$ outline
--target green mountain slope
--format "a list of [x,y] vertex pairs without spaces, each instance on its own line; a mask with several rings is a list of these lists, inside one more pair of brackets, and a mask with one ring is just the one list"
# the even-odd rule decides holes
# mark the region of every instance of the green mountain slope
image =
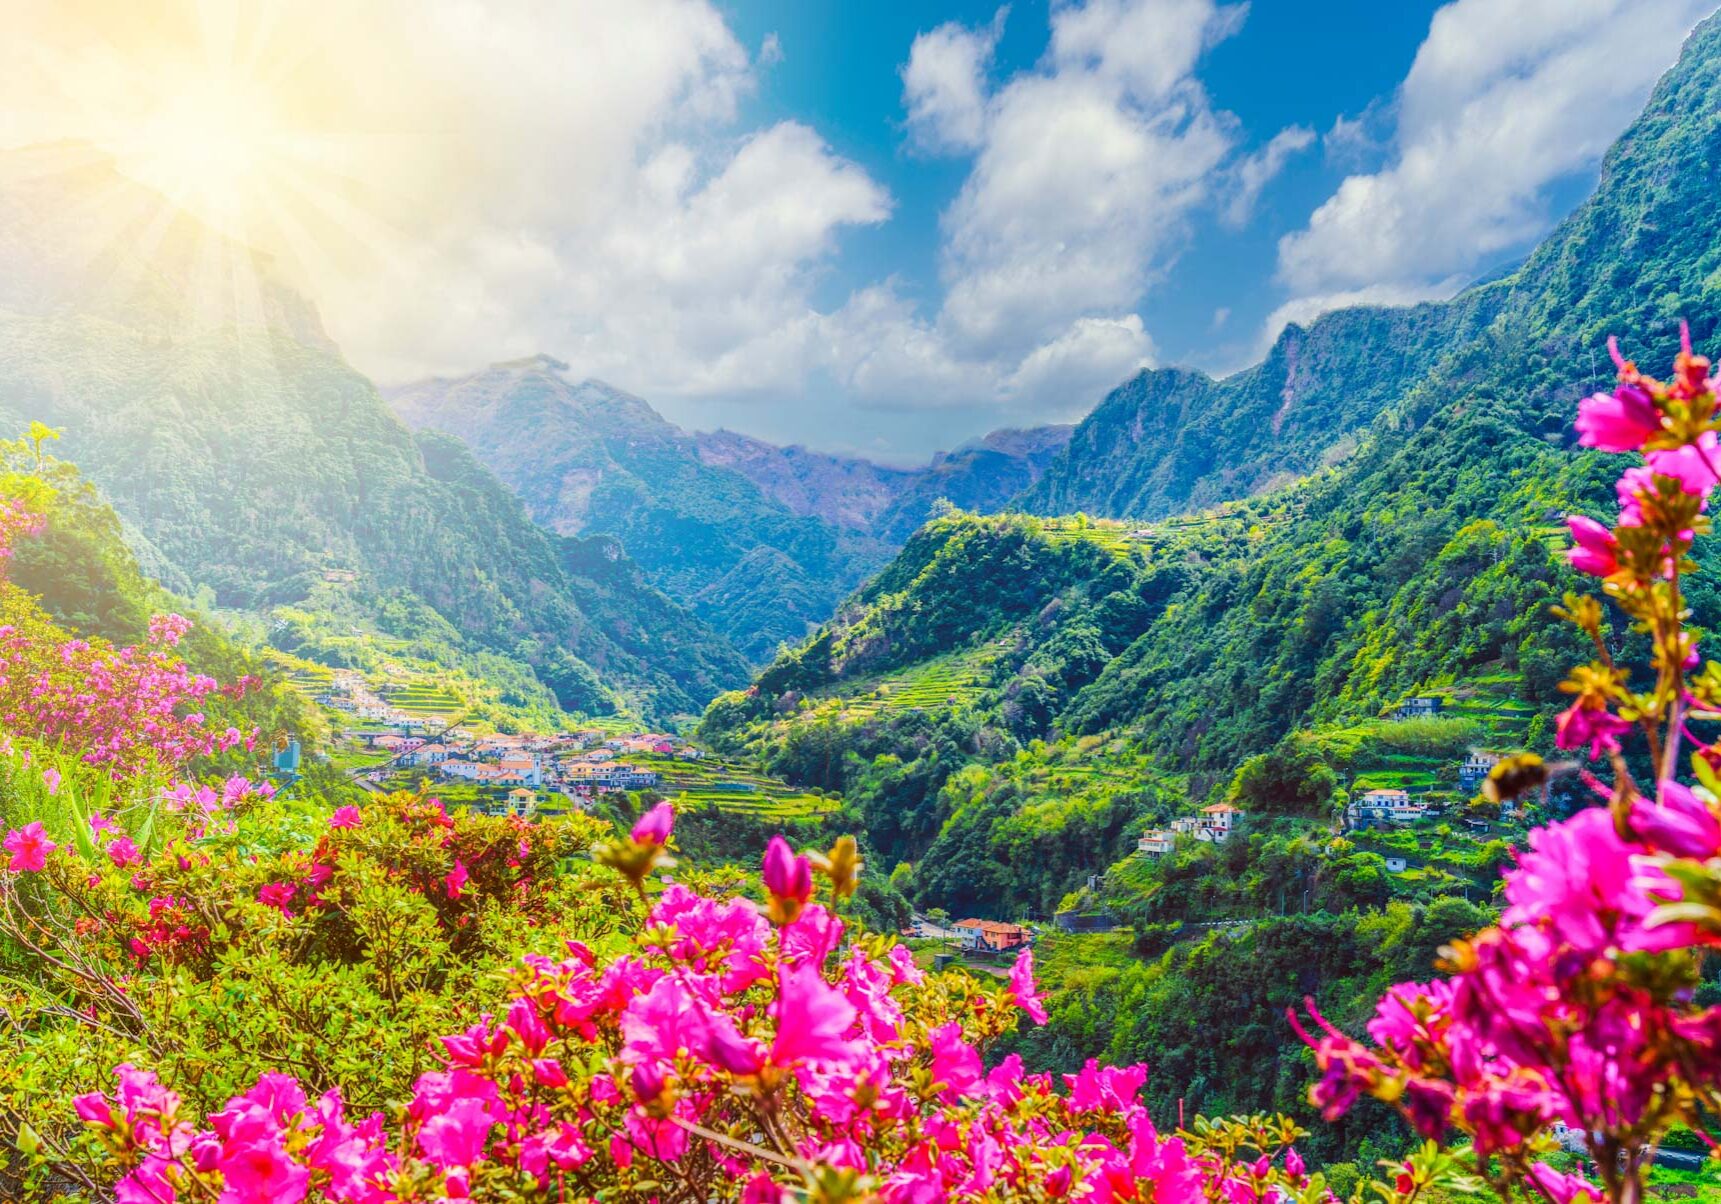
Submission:
[[[1252,810],[1330,819],[1344,792],[1397,765],[1425,789],[1425,761],[1383,748],[1368,724],[1410,694],[1436,693],[1476,725],[1462,736],[1546,748],[1560,677],[1584,652],[1547,609],[1576,580],[1560,558],[1563,512],[1608,513],[1617,465],[1575,447],[1570,424],[1578,396],[1604,381],[1604,336],[1619,332],[1642,363],[1660,365],[1673,354],[1682,315],[1704,345],[1721,329],[1721,216],[1704,199],[1721,156],[1721,21],[1701,25],[1637,122],[1608,156],[1596,193],[1514,273],[1442,307],[1340,314],[1316,324],[1333,342],[1322,363],[1378,361],[1373,417],[1362,417],[1354,452],[1295,487],[1175,520],[1124,522],[952,516],[928,527],[818,635],[708,710],[704,729],[722,746],[752,751],[789,777],[847,789],[888,841],[885,854],[940,867],[921,902],[976,901],[944,871],[956,841],[997,858],[1022,796],[994,792],[990,814],[965,803],[958,774],[979,765],[1000,785],[1017,757],[1044,758],[1037,740],[1125,739],[1165,788],[1135,804],[1134,831],[1211,798],[1241,792]],[[1068,865],[1049,880],[1026,865],[996,888],[995,907],[1038,906],[1078,878]],[[940,701],[912,685],[954,658],[987,655],[977,683]],[[1245,447],[1261,414],[1215,394],[1206,411],[1211,443],[1232,431]],[[1053,491],[1081,463],[1085,480],[1105,481],[1081,429],[1039,488]],[[1189,389],[1242,389],[1152,373],[1124,390],[1165,398]],[[1088,840],[1096,873],[1116,844],[1094,838],[1074,812],[1043,827]],[[1147,473],[1125,491],[1128,509],[1171,506]],[[1721,600],[1709,589],[1690,598],[1701,621],[1721,619]],[[1295,771],[1238,774],[1256,756],[1271,752]],[[1300,731],[1323,732],[1312,760],[1285,742]],[[1244,378],[1266,381],[1285,368],[1272,360]],[[1408,343],[1387,349],[1373,341],[1395,331]],[[889,705],[915,692],[917,707]]]
[[[212,727],[256,728],[267,738],[284,735],[300,739],[308,750],[316,749],[326,735],[320,717],[265,661],[245,649],[215,621],[147,575],[127,545],[118,516],[73,465],[47,454],[39,462],[32,447],[22,441],[0,439],[0,497],[22,498],[27,509],[44,519],[40,530],[16,540],[4,565],[5,584],[25,592],[56,627],[82,638],[98,637],[121,647],[147,643],[151,616],[176,612],[194,620],[175,652],[193,669],[226,684],[249,678],[249,687],[233,696],[222,690],[205,698],[204,708]],[[332,786],[328,775],[315,771],[320,788]]]
[[[660,715],[695,710],[722,686],[744,678],[744,664],[722,639],[643,582],[613,544],[570,541],[535,528],[514,498],[452,439],[414,436],[393,418],[370,383],[347,366],[266,269],[104,169],[58,170],[39,153],[5,157],[0,186],[8,212],[9,285],[0,299],[0,421],[16,429],[35,418],[65,430],[64,446],[153,550],[222,606],[261,610],[302,599],[329,572],[357,574],[359,589],[377,602],[400,590],[435,608],[470,647],[504,654],[527,664],[569,709],[604,713],[621,705]],[[222,322],[199,310],[201,254],[273,296]]]
[[1146,370],[1112,392],[1077,427],[1067,447],[1019,500],[1026,509],[1050,514],[1082,511],[1107,516],[1155,517],[1203,507],[1288,484],[1297,477],[1344,459],[1383,408],[1426,371],[1430,358],[1484,330],[1500,311],[1505,290],[1480,286],[1449,302],[1407,308],[1363,307],[1328,313],[1305,328],[1287,326],[1263,362],[1218,382],[1195,370]]
[[997,432],[917,469],[890,468],[851,458],[774,445],[730,432],[690,434],[663,418],[647,402],[596,381],[569,380],[566,365],[545,355],[495,365],[466,377],[428,380],[390,391],[390,403],[409,426],[457,435],[518,494],[535,520],[563,534],[608,535],[618,538],[653,583],[712,624],[750,658],[765,661],[784,643],[798,642],[832,613],[841,598],[884,562],[944,499],[968,509],[996,510],[1033,483],[1068,435],[1068,427]]
[[645,402],[595,381],[570,382],[561,363],[542,356],[496,365],[468,377],[425,381],[390,393],[394,409],[410,426],[457,435],[517,493],[535,519],[558,533],[615,536],[659,587],[714,625],[748,656],[764,660],[784,641],[798,641],[833,609],[836,602],[889,553],[886,547],[866,535],[845,532],[819,518],[791,513],[739,472],[701,460],[693,438],[663,418]]

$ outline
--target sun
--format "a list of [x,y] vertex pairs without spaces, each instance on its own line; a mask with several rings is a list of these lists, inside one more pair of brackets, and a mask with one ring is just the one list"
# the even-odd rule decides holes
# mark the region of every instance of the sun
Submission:
[[294,140],[266,90],[253,81],[223,72],[185,81],[165,97],[157,109],[141,118],[130,137],[115,148],[118,165],[125,173],[157,190],[174,203],[232,237],[245,238],[273,190],[278,189],[295,167]]

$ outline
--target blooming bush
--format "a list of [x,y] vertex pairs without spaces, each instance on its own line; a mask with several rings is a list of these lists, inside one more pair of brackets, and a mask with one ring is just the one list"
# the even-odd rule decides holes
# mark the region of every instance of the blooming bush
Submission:
[[[201,1120],[150,1073],[122,1065],[112,1091],[79,1097],[75,1109],[118,1180],[119,1201],[326,1199],[359,1202],[455,1199],[859,1200],[925,1201],[1001,1199],[1322,1200],[1326,1187],[1294,1153],[1295,1126],[1263,1117],[1163,1135],[1137,1100],[1147,1069],[1088,1066],[1061,1082],[1025,1072],[1014,1056],[986,1071],[981,1051],[1025,1014],[1042,1018],[1027,952],[1000,989],[958,975],[928,976],[903,946],[863,936],[850,940],[834,908],[853,888],[856,864],[842,847],[816,860],[825,898],[814,892],[814,862],[775,842],[766,860],[767,903],[706,897],[676,882],[663,887],[619,953],[606,957],[573,940],[559,956],[527,956],[505,1009],[442,1039],[442,1066],[419,1077],[402,1112],[352,1118],[339,1091],[312,1100],[293,1078],[271,1072]],[[667,806],[599,853],[644,895],[671,832]]]
[[[1468,1140],[1478,1173],[1505,1195],[1518,1188],[1559,1204],[1580,1198],[1637,1201],[1650,1153],[1673,1124],[1696,1128],[1721,1105],[1721,1007],[1700,1007],[1695,996],[1703,953],[1721,943],[1721,745],[1699,733],[1721,715],[1721,666],[1700,664],[1681,585],[1697,569],[1688,552],[1710,524],[1706,513],[1718,476],[1716,388],[1707,359],[1692,353],[1688,338],[1668,383],[1647,377],[1618,355],[1619,387],[1583,401],[1577,423],[1582,443],[1604,451],[1644,455],[1618,479],[1620,513],[1612,527],[1580,515],[1570,518],[1572,566],[1593,576],[1654,650],[1647,674],[1635,675],[1611,656],[1599,599],[1569,595],[1561,612],[1592,639],[1597,658],[1563,683],[1573,702],[1557,721],[1557,745],[1608,764],[1610,782],[1582,769],[1583,780],[1603,803],[1530,834],[1529,849],[1506,874],[1502,922],[1444,952],[1449,978],[1396,986],[1380,1001],[1365,1045],[1324,1024],[1309,1040],[1323,1075],[1311,1096],[1330,1118],[1365,1093],[1395,1106],[1418,1133],[1434,1141]],[[1535,757],[1521,756],[1497,766],[1487,788],[1497,798],[1538,788],[1552,771]],[[1571,1131],[1589,1155],[1600,1184],[1556,1172],[1543,1162],[1559,1126]],[[1651,775],[1647,786],[1634,777],[1627,752],[1644,757]]]

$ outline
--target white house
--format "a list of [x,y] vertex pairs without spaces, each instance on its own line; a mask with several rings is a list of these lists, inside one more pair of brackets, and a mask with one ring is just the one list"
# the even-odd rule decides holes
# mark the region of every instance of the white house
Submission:
[[1242,812],[1231,804],[1220,803],[1206,807],[1196,816],[1178,817],[1172,821],[1172,831],[1192,835],[1198,840],[1213,843],[1222,843],[1231,835]]
[[1473,750],[1460,767],[1459,784],[1462,790],[1472,792],[1478,789],[1496,765],[1505,758],[1506,754],[1487,750]]
[[1150,829],[1142,834],[1138,842],[1138,852],[1153,856],[1159,856],[1172,852],[1174,848],[1174,834],[1170,831],[1162,829]]
[[1413,800],[1406,790],[1381,788],[1368,791],[1347,806],[1346,818],[1353,825],[1366,826],[1371,823],[1392,824],[1407,824],[1423,818],[1428,812],[1427,805],[1420,800]]
[[1202,808],[1202,824],[1196,834],[1198,839],[1210,840],[1216,843],[1222,842],[1230,836],[1241,813],[1240,809],[1231,804],[1221,803]]

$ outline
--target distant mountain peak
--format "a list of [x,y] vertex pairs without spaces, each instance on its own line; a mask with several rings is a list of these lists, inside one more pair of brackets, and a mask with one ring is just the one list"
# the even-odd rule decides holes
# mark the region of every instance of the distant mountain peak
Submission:
[[563,376],[570,370],[570,364],[546,353],[538,353],[532,355],[515,359],[495,362],[488,366],[490,370],[515,373],[537,371],[550,373]]

